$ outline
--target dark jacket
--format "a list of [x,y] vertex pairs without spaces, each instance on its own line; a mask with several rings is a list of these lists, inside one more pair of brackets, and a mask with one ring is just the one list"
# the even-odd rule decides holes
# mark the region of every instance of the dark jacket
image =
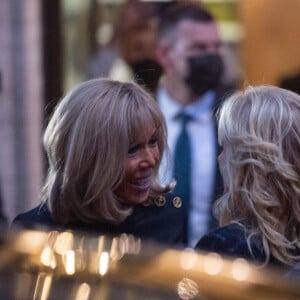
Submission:
[[[254,262],[261,263],[265,262],[265,255],[262,244],[261,239],[252,237],[251,241],[252,255],[248,247],[247,240],[246,232],[240,225],[236,224],[231,224],[226,226],[219,228],[203,236],[196,245],[195,249],[211,252],[215,252],[225,256],[234,257],[238,257],[246,259]],[[269,264],[272,265],[281,265],[275,258],[271,257]]]
[[73,230],[88,231],[99,234],[118,235],[123,233],[132,234],[137,237],[171,246],[186,246],[186,213],[180,199],[169,193],[162,196],[158,197],[145,205],[138,205],[134,206],[132,214],[119,224],[104,223],[92,224],[87,224],[80,221],[63,226],[58,226],[53,220],[46,204],[42,204],[26,212],[19,215],[13,220],[13,224],[17,224],[27,228],[35,228],[41,225],[52,228],[64,230],[68,229]]

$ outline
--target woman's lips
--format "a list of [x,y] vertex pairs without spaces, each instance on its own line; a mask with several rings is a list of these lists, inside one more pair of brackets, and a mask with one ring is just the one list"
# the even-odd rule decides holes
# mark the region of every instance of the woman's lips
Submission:
[[144,177],[130,182],[131,185],[136,189],[140,191],[146,191],[150,188],[151,182],[151,176],[147,176],[149,177]]

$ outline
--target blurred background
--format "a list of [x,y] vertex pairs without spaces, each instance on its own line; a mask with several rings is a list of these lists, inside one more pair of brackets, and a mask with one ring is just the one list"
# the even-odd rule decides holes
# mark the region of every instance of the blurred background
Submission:
[[[124,1],[118,0],[0,0],[0,7],[0,181],[2,213],[9,221],[18,213],[34,206],[39,202],[39,193],[45,174],[46,162],[42,147],[41,136],[46,123],[55,105],[65,92],[79,82],[94,76],[122,76],[126,81],[126,68],[118,58],[121,52],[127,62],[131,60],[130,54],[141,51],[150,51],[151,47],[140,48],[137,38],[151,37],[151,25],[170,1],[143,1],[155,3],[155,9],[146,11],[147,15],[123,13],[122,8]],[[226,74],[224,80],[236,82],[241,86],[248,84],[271,84],[295,89],[299,80],[300,60],[300,19],[298,15],[300,4],[300,0],[201,0],[200,2],[214,14],[219,22],[221,34],[225,42]],[[140,17],[141,21],[150,20],[147,26],[134,23],[135,17]],[[96,72],[100,68],[94,66],[103,62],[100,75]],[[119,50],[114,52],[116,44]]]

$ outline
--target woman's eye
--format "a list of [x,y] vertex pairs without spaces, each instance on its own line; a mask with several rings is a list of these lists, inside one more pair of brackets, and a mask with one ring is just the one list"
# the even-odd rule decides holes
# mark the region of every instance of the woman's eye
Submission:
[[139,146],[137,145],[132,147],[128,150],[128,154],[131,155],[135,154],[138,150]]
[[158,139],[153,137],[153,138],[150,139],[148,144],[151,146],[156,146],[158,141]]

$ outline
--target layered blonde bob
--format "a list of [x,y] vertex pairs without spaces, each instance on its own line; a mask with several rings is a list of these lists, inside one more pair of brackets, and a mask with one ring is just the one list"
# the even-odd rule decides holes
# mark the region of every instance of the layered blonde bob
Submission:
[[227,191],[221,199],[215,204],[215,212],[222,226],[236,221],[246,229],[248,244],[251,252],[251,238],[256,237],[261,238],[266,257],[266,264],[272,256],[288,266],[300,257],[293,256],[294,250],[300,249],[300,160],[299,156],[300,150],[300,95],[277,87],[267,86],[250,87],[241,92],[237,92],[225,101],[219,113],[219,141],[221,145],[225,146],[223,175],[227,186]]
[[158,185],[158,170],[162,155],[166,147],[166,125],[162,114],[156,102],[149,94],[136,84],[132,83],[123,83],[106,79],[95,79],[81,83],[60,101],[45,131],[43,140],[49,163],[48,175],[43,190],[42,201],[46,201],[55,222],[63,224],[79,221],[87,223],[108,222],[119,222],[125,219],[131,212],[131,208],[123,204],[113,192],[124,178],[124,170],[130,146],[140,134],[146,131],[154,125],[156,132],[160,154],[159,164],[155,168],[150,195],[154,196],[163,188]]

